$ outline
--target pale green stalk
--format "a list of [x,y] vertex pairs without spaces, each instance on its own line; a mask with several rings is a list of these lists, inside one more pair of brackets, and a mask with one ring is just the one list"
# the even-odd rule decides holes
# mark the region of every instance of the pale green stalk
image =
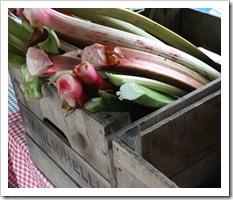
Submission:
[[76,15],[77,17],[81,17],[89,20],[92,22],[106,26],[131,33],[145,37],[162,43],[160,40],[138,27],[131,24],[122,20],[117,19],[103,15],[99,14],[95,14],[94,12],[86,12],[85,10],[73,8],[56,8],[57,11],[62,12],[70,13]]

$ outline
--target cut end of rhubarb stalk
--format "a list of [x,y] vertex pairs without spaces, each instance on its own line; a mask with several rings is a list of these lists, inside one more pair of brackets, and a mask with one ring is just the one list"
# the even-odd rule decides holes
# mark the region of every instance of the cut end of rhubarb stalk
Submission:
[[44,75],[46,72],[47,74],[48,67],[49,69],[52,65],[53,64],[46,53],[42,50],[38,48],[33,47],[29,47],[26,56],[26,61],[28,70],[32,77],[33,76],[38,77]]
[[93,65],[86,61],[84,61],[78,65],[75,66],[73,70],[73,73],[87,86],[94,90],[98,91],[99,89],[106,90],[113,90],[113,85],[110,83],[105,81],[96,71]]
[[96,67],[104,67],[113,66],[117,65],[120,61],[119,62],[119,58],[123,58],[124,56],[121,51],[120,48],[112,46],[108,46],[99,44],[96,43],[96,44],[85,47],[83,50],[81,58],[83,61],[87,61],[94,65]]
[[120,91],[116,94],[118,95],[120,99],[124,99],[128,100],[133,101],[136,103],[146,106],[146,107],[159,108],[170,103],[175,100],[175,99],[167,95],[157,92],[145,87],[135,83],[131,82],[126,82],[128,83],[124,83],[120,88]]
[[136,86],[136,84],[132,82],[128,82],[124,84],[120,87],[120,91],[117,92],[116,95],[119,96],[119,99],[124,100],[122,99],[131,100],[129,101],[135,100],[142,96],[144,93],[143,91],[139,90],[137,90],[135,86]]
[[68,74],[66,74],[61,76],[57,79],[56,83],[58,91],[58,94],[62,100],[65,100],[69,105],[70,106],[74,108],[77,107],[83,107],[89,96],[84,89],[82,84],[74,75]]
[[74,74],[85,84],[89,85],[90,86],[94,86],[94,84],[95,84],[98,77],[98,75],[95,70],[93,65],[86,61],[84,61],[78,65],[75,66],[73,70]]

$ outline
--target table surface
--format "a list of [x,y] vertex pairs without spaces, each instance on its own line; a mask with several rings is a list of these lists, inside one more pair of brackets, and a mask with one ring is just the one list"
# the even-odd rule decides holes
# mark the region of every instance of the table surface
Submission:
[[18,105],[12,83],[10,82],[8,86],[8,187],[11,188],[53,188],[54,186],[49,181],[39,170],[33,163],[30,158],[29,152],[24,132],[25,132]]

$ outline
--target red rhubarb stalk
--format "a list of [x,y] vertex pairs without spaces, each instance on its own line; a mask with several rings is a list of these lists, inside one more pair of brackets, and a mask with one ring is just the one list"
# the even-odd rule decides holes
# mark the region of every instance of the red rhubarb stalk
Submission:
[[86,61],[84,61],[78,65],[75,66],[73,70],[73,73],[86,85],[95,90],[100,90],[98,89],[105,90],[112,90],[113,86],[110,82],[107,82],[101,77],[99,75],[96,71],[93,65]]
[[76,77],[74,75],[68,74],[66,74],[61,76],[57,79],[56,84],[58,90],[58,94],[62,100],[64,100],[73,108],[79,107],[83,107],[86,102],[89,98],[89,95],[83,86],[82,82]]

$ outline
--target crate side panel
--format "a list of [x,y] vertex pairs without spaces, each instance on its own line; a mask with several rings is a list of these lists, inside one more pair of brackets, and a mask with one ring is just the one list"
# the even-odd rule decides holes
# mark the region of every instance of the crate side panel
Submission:
[[156,168],[169,177],[173,176],[212,151],[221,143],[221,94],[219,90],[203,99],[189,106],[149,128],[141,133],[142,151],[142,156]]
[[109,180],[111,179],[111,170],[109,154],[109,149],[108,142],[106,138],[107,135],[111,135],[113,133],[118,129],[122,128],[126,125],[130,123],[130,117],[128,113],[108,113],[104,115],[103,113],[96,114],[88,112],[81,108],[74,111],[71,115],[67,116],[65,112],[61,107],[61,99],[57,95],[55,90],[44,85],[42,89],[44,96],[40,103],[43,115],[43,119],[50,121],[55,126],[65,134],[72,148],[82,156],[89,164],[93,166],[105,177]]
[[111,183],[107,180],[89,164],[77,153],[71,148],[67,145],[65,141],[63,141],[61,136],[58,136],[60,133],[50,127],[47,126],[29,111],[21,104],[19,104],[21,109],[22,117],[26,131],[38,144],[49,156],[53,158],[56,163],[65,171],[82,187],[111,187]]
[[55,187],[60,188],[80,188],[80,186],[56,163],[46,154],[30,136],[26,133],[25,134],[29,151],[30,155],[30,157],[33,163],[46,177]]

